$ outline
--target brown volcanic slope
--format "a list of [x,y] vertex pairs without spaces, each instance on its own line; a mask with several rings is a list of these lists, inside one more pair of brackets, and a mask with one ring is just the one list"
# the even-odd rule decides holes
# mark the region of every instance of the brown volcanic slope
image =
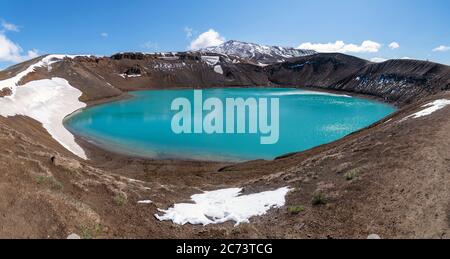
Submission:
[[350,56],[339,54],[319,54],[309,57],[304,57],[296,59],[280,64],[274,65],[268,68],[269,80],[274,83],[285,85],[307,86],[333,90],[346,91],[370,96],[380,98],[390,103],[394,103],[401,106],[418,100],[417,99],[450,89],[450,70],[448,66],[430,62],[411,60],[391,60],[381,63],[372,63]]
[[[302,86],[350,92],[384,99],[401,107],[397,113],[369,128],[353,134],[334,143],[272,161],[256,161],[240,164],[228,164],[176,161],[159,161],[136,159],[102,151],[79,139],[92,160],[82,161],[63,148],[35,121],[27,117],[0,118],[0,237],[17,237],[64,238],[71,233],[77,233],[86,238],[112,237],[127,238],[218,238],[229,237],[252,238],[364,238],[373,233],[389,238],[423,237],[450,238],[450,106],[425,117],[403,120],[412,113],[422,110],[421,106],[437,99],[449,99],[450,67],[423,61],[397,60],[376,64],[341,54],[319,54],[265,67],[259,67],[220,55],[220,63],[224,74],[217,73],[195,53],[180,53],[172,57],[130,53],[116,55],[110,58],[78,57],[53,64],[51,70],[41,69],[28,75],[21,83],[42,78],[63,77],[83,92],[81,100],[90,104],[122,97],[130,90],[163,88],[257,86]],[[267,216],[253,218],[250,223],[235,228],[231,223],[207,227],[191,226],[176,226],[170,223],[156,221],[152,215],[160,208],[166,208],[175,203],[189,200],[190,195],[206,190],[244,186],[247,194],[287,185],[297,189],[288,195],[286,207],[271,211]],[[39,59],[0,72],[0,80],[13,76]],[[313,205],[311,200],[320,195],[325,201],[325,205]],[[289,208],[301,205],[305,210],[297,214],[290,213]],[[138,205],[136,201],[150,199],[155,203],[150,205]]]
[[[52,75],[66,78],[69,77],[71,84],[78,88],[84,93],[83,100],[89,101],[116,96],[120,93],[132,90],[180,88],[197,88],[239,86],[258,85],[265,85],[267,81],[261,68],[248,64],[234,64],[224,56],[220,56],[224,75],[214,72],[213,67],[202,61],[200,55],[183,53],[179,54],[176,60],[171,60],[171,57],[165,57],[157,55],[145,55],[134,53],[114,55],[110,58],[85,58],[81,57],[53,65]],[[112,85],[104,84],[107,82]],[[137,75],[141,77],[132,77]]]

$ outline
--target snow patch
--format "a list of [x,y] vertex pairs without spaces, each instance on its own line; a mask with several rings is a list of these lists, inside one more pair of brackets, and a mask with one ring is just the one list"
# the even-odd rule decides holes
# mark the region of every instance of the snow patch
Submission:
[[405,118],[405,120],[411,118],[418,118],[430,115],[435,112],[444,108],[449,105],[450,105],[450,100],[444,99],[440,99],[430,103],[423,106],[421,107],[423,108],[427,108],[423,110],[409,116]]
[[89,57],[92,55],[48,55],[43,58],[39,61],[33,64],[23,71],[19,73],[15,76],[11,78],[1,81],[0,82],[0,89],[8,88],[12,91],[12,95],[13,97],[15,93],[19,83],[21,80],[23,78],[29,74],[33,72],[38,68],[43,67],[47,67],[49,71],[50,69],[51,71],[51,65],[52,65],[65,59],[66,58],[73,59],[77,57],[81,57],[84,56]]
[[176,204],[171,208],[167,210],[158,210],[165,215],[154,215],[159,221],[171,221],[175,224],[182,225],[188,224],[197,225],[201,225],[218,224],[233,221],[238,225],[242,223],[248,223],[250,218],[256,216],[261,216],[267,213],[271,208],[279,208],[285,205],[285,197],[290,190],[287,186],[276,190],[246,195],[240,195],[242,192],[242,188],[235,188],[218,190],[192,196],[191,198],[194,203],[190,204]]
[[220,59],[220,57],[218,56],[201,56],[202,61],[206,62],[209,65],[213,66],[219,63]]
[[184,69],[184,68],[188,65],[184,62],[180,63],[158,63],[153,65],[153,69],[155,70],[167,72],[169,71],[172,72],[176,70]]
[[150,204],[154,203],[150,200],[141,200],[143,201],[138,201],[138,204]]
[[128,78],[135,78],[142,77],[142,75],[140,74],[129,74],[131,75],[125,74],[119,74],[119,76],[125,79]]
[[50,70],[52,64],[61,61],[65,58],[73,58],[78,56],[58,55],[48,55],[15,76],[6,80],[0,81],[0,89],[9,88],[12,94],[6,97],[0,98],[0,116],[9,117],[20,115],[27,116],[41,122],[44,128],[48,131],[51,136],[67,149],[83,159],[88,159],[83,149],[75,142],[74,137],[63,125],[63,121],[66,116],[79,109],[83,108],[87,105],[79,101],[82,92],[70,85],[67,80],[60,78],[55,78],[33,81],[20,86],[18,85],[21,80],[30,73],[34,72],[38,67],[46,67]]
[[222,76],[224,72],[223,71],[222,67],[220,65],[216,65],[214,68],[214,71],[219,74],[222,74]]
[[9,117],[19,115],[27,116],[41,122],[43,126],[50,134],[57,141],[68,150],[82,158],[88,159],[83,149],[75,142],[74,137],[63,125],[63,121],[66,116],[79,109],[83,108],[87,105],[79,101],[82,92],[70,85],[66,79],[59,78],[48,79],[33,81],[19,87],[14,91],[14,95],[0,98],[0,116]]

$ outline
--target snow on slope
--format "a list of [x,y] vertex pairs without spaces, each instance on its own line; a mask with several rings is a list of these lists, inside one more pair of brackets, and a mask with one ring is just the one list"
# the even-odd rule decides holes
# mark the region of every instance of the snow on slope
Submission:
[[87,159],[86,155],[83,149],[75,142],[74,137],[63,125],[63,119],[68,115],[81,108],[87,105],[79,101],[79,97],[83,94],[79,90],[71,86],[68,81],[62,78],[55,78],[33,81],[20,86],[18,84],[21,79],[39,67],[46,67],[50,70],[53,63],[58,62],[66,58],[73,58],[76,56],[58,55],[49,55],[42,59],[14,77],[0,81],[0,89],[8,88],[12,91],[12,95],[0,98],[0,116],[9,117],[19,115],[27,116],[41,122],[44,128],[48,131],[51,136],[67,149],[83,159]]
[[222,74],[224,73],[222,67],[219,65],[218,64],[220,61],[220,57],[218,56],[201,56],[202,61],[209,65],[209,66],[213,66],[213,69],[216,73],[224,75]]
[[287,186],[274,191],[270,191],[246,195],[240,195],[243,188],[235,188],[219,190],[191,196],[193,204],[176,204],[171,208],[167,210],[159,210],[165,215],[154,215],[159,221],[171,221],[176,224],[180,225],[191,224],[195,225],[202,224],[200,225],[218,224],[230,221],[235,221],[237,226],[242,223],[248,223],[250,218],[256,216],[261,216],[267,213],[270,209],[285,206],[285,197],[290,190]]
[[236,56],[263,65],[270,63],[282,62],[289,58],[298,57],[316,54],[316,52],[312,50],[305,50],[290,48],[286,48],[275,46],[269,46],[250,43],[246,43],[237,41],[228,41],[219,46],[206,48],[199,50],[202,52],[216,53],[220,54]]
[[406,118],[404,119],[413,118],[419,118],[424,117],[430,115],[435,112],[444,108],[449,105],[450,105],[450,100],[444,99],[440,99],[430,103],[423,106],[422,107],[422,108],[426,108],[414,114],[409,116]]
[[218,65],[217,64],[214,68],[214,71],[219,74],[223,74],[222,75],[224,74],[222,66]]
[[201,56],[202,61],[203,61],[208,64],[208,65],[213,66],[219,63],[220,59],[220,57],[218,56]]

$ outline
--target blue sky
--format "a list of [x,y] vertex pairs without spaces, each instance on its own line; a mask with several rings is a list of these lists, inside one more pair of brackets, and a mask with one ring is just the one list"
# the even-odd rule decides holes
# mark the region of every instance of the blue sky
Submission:
[[[110,55],[122,51],[184,51],[200,36],[201,40],[194,47],[233,39],[265,44],[297,47],[301,45],[328,51],[338,51],[368,59],[381,60],[391,58],[405,58],[426,59],[450,65],[450,0],[339,0],[196,0],[129,0],[125,1],[111,0],[45,0],[41,1],[23,0],[0,0],[0,69],[39,54],[53,53]],[[211,29],[210,33],[201,35]]]

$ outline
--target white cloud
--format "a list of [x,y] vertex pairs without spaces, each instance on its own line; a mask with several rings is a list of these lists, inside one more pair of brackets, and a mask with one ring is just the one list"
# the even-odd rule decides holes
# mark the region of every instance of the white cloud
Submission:
[[3,31],[10,31],[19,32],[20,30],[18,26],[14,24],[4,21],[6,20],[1,20],[1,26]]
[[109,34],[105,32],[104,32],[100,34],[102,38],[103,37],[104,38],[108,38],[109,36]]
[[189,39],[193,37],[194,33],[194,29],[190,27],[186,26],[184,29],[185,35],[186,33],[186,38]]
[[379,57],[375,57],[370,60],[371,61],[377,63],[379,63],[387,61],[389,59]]
[[18,45],[13,42],[4,35],[0,33],[0,61],[11,62],[21,62],[22,60],[21,54],[22,50],[22,48]]
[[23,49],[17,44],[12,41],[3,34],[0,34],[0,62],[8,62],[17,63],[22,62],[28,59],[34,58],[38,56],[38,51],[36,50],[31,50],[27,52],[27,55],[22,55]]
[[450,46],[440,45],[442,46],[439,46],[433,49],[433,52],[445,52],[450,51]]
[[339,52],[340,53],[373,53],[378,52],[381,47],[381,44],[370,40],[366,40],[359,45],[355,44],[347,44],[343,41],[337,41],[334,43],[324,43],[326,44],[318,43],[310,43],[312,42],[303,43],[297,48],[301,49],[309,49],[314,50],[318,52],[329,53]]
[[395,42],[393,42],[389,44],[389,48],[393,50],[396,49],[400,48],[400,47],[399,43]]
[[35,49],[31,50],[29,50],[27,54],[27,56],[30,60],[31,59],[35,58],[39,56],[39,51]]
[[20,45],[14,42],[4,34],[11,31],[15,32],[19,32],[20,30],[19,26],[8,22],[0,18],[0,62],[14,63],[18,63],[38,56],[38,51],[34,49],[27,52],[27,54],[23,56],[23,50]]
[[218,32],[212,29],[209,30],[201,34],[195,39],[193,40],[188,48],[191,50],[197,50],[203,48],[215,46],[217,46],[225,42],[225,38],[221,36]]

